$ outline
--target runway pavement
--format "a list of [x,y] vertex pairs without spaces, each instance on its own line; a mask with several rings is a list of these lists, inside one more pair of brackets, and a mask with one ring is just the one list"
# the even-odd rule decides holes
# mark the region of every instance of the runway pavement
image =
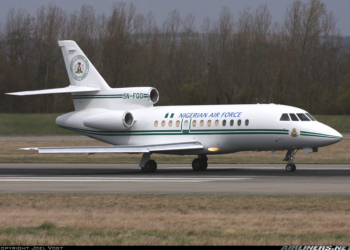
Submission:
[[144,194],[226,194],[237,195],[242,194],[261,195],[337,195],[350,196],[350,165],[297,164],[297,171],[293,173],[285,172],[285,164],[210,164],[206,172],[194,172],[189,164],[159,164],[157,172],[152,174],[143,174],[136,164],[4,164],[0,164],[0,193],[113,193]]

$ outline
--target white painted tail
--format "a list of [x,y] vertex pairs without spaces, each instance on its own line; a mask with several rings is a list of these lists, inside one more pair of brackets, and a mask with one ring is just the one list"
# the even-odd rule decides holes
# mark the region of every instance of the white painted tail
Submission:
[[64,60],[71,86],[72,85],[90,87],[98,88],[102,90],[106,90],[110,89],[109,85],[105,81],[96,69],[76,43],[75,41],[67,40],[58,42],[63,54]]

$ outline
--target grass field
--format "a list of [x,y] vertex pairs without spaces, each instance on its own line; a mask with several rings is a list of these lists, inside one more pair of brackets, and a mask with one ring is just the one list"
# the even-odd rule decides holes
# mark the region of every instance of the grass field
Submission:
[[[109,145],[104,143],[96,141],[73,141],[29,142],[12,142],[0,141],[0,163],[88,163],[133,163],[138,164],[141,158],[141,154],[96,154],[87,156],[84,154],[40,154],[36,151],[29,151],[17,150],[18,148],[29,147],[56,147],[79,146],[88,146]],[[311,153],[305,154],[301,151],[297,153],[295,160],[295,164],[302,163],[339,164],[350,163],[350,140],[343,140],[338,143],[327,147],[319,148],[319,153]],[[240,152],[231,154],[208,156],[209,159],[208,164],[217,163],[282,163],[286,152],[277,152],[270,158],[270,152],[250,152]],[[154,159],[159,163],[179,163],[190,164],[195,157],[193,156],[179,156],[156,154],[152,154],[152,159]]]
[[323,123],[333,128],[339,132],[342,133],[350,133],[350,117],[349,115],[345,116],[339,116],[341,115],[336,116],[324,115],[315,115],[315,117],[318,121]]
[[58,127],[55,122],[56,118],[62,114],[8,114],[0,113],[0,136],[12,136],[16,135],[20,136],[41,135],[76,135],[76,133]]
[[5,215],[0,217],[0,245],[350,245],[350,197],[273,196],[229,196],[207,195],[116,195],[36,194],[0,194],[0,214]]
[[[0,116],[0,136],[23,135],[23,136],[36,135],[75,135],[77,134],[68,130],[60,128],[55,124],[55,118],[62,114],[4,114],[3,112]],[[328,125],[332,127],[341,133],[350,133],[350,116],[328,116],[318,115],[314,117],[319,121]]]

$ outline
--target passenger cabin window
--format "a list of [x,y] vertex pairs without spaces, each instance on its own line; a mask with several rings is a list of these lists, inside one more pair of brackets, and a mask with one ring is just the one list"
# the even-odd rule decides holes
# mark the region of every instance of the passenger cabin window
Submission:
[[180,121],[178,119],[176,122],[176,127],[179,127],[180,125]]
[[313,116],[308,113],[306,113],[306,117],[307,115],[312,121],[316,121],[316,120]]
[[217,127],[219,124],[219,120],[215,120],[215,126]]
[[171,127],[172,127],[173,121],[170,120],[168,123],[168,126]]
[[233,126],[234,124],[234,120],[230,120],[230,126]]
[[203,127],[204,123],[204,121],[202,119],[200,122],[200,127]]
[[245,120],[245,126],[248,126],[249,124],[249,120],[247,120],[249,119]]
[[298,113],[297,115],[301,121],[310,121],[310,120],[306,115],[302,113]]
[[164,127],[165,126],[165,122],[164,119],[161,123],[161,126]]
[[238,120],[237,123],[238,126],[241,126],[241,120]]
[[211,120],[208,120],[207,122],[207,126],[210,127],[211,125]]
[[193,120],[192,122],[192,126],[195,127],[196,127],[196,120]]
[[154,123],[154,127],[157,127],[158,125],[158,121],[155,121]]
[[299,121],[299,120],[295,114],[291,113],[289,114],[292,121]]
[[226,126],[226,120],[223,120],[222,122],[222,126]]
[[282,115],[280,119],[280,121],[290,121],[290,119],[287,113],[286,113],[282,114]]

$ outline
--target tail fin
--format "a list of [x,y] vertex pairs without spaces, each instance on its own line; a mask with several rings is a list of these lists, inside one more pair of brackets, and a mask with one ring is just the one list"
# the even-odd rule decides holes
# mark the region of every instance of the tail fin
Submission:
[[69,87],[50,89],[18,92],[10,93],[5,94],[21,96],[30,95],[50,94],[65,93],[76,93],[93,92],[97,92],[103,90],[108,90],[111,88],[109,86],[91,63],[76,43],[73,41],[66,40],[68,41],[58,41],[60,47],[61,47],[70,83]]
[[105,81],[80,48],[74,41],[68,40],[58,42],[63,54],[64,60],[71,85],[76,86],[94,87],[103,90],[111,89]]

